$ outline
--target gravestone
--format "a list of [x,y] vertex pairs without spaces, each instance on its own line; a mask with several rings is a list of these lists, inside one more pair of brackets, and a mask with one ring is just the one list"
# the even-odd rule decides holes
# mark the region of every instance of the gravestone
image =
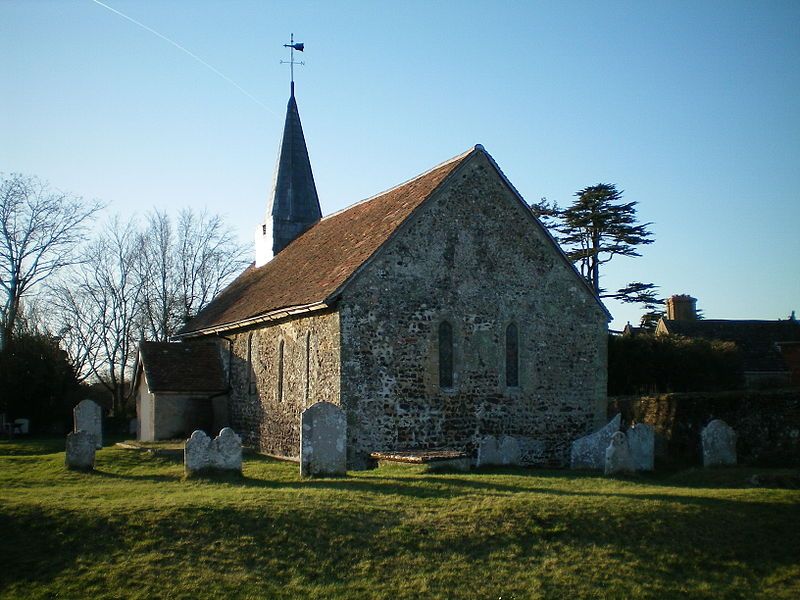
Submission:
[[346,475],[346,416],[340,407],[328,402],[319,402],[304,410],[301,415],[300,454],[301,476],[308,477],[338,475]]
[[201,430],[196,430],[185,443],[184,450],[184,459],[185,475],[191,476],[210,471],[233,471],[241,473],[242,465],[242,449],[241,438],[230,428],[225,427],[221,430],[219,435],[213,440]]
[[737,465],[737,455],[736,451],[737,433],[722,420],[716,419],[710,422],[701,432],[703,463],[704,467],[721,466]]
[[655,431],[653,427],[645,423],[637,423],[629,429],[626,433],[629,448],[634,467],[636,471],[654,471],[654,465]]
[[93,434],[83,430],[78,430],[67,435],[66,440],[65,464],[68,469],[88,471],[94,469],[95,459],[96,444]]
[[218,436],[212,441],[210,451],[210,466],[215,469],[241,472],[242,466],[242,444],[241,439],[230,427],[225,427],[220,432]]
[[607,475],[613,475],[623,473],[630,473],[634,472],[634,465],[628,445],[628,439],[624,433],[617,431],[611,436],[611,440],[609,445],[605,451],[605,458],[604,473]]
[[605,463],[605,450],[609,446],[612,435],[620,430],[621,419],[621,415],[617,414],[608,424],[599,430],[593,433],[575,440],[572,444],[571,449],[571,458],[570,465],[572,469],[591,469],[600,470],[604,469]]
[[516,437],[505,435],[499,438],[498,443],[498,453],[501,465],[520,465],[520,447],[519,442]]
[[478,446],[477,455],[476,466],[480,467],[500,464],[500,458],[498,452],[497,438],[492,435],[487,435],[480,439]]
[[27,435],[29,432],[30,424],[30,420],[26,418],[19,418],[14,420],[14,425],[18,432],[21,434]]
[[74,424],[74,431],[83,430],[93,435],[96,443],[96,448],[99,449],[103,447],[102,430],[102,411],[100,406],[93,401],[88,399],[84,399],[75,406],[73,410]]
[[208,469],[210,465],[210,448],[212,440],[202,430],[195,430],[184,444],[184,460],[185,474],[189,476],[197,474]]

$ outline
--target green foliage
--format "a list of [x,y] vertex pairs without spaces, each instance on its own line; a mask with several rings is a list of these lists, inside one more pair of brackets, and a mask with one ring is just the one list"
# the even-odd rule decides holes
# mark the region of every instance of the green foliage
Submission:
[[4,412],[9,419],[20,418],[30,418],[32,429],[42,431],[52,426],[61,429],[71,421],[71,411],[79,387],[74,373],[64,352],[60,349],[57,341],[49,336],[36,333],[21,333],[0,354],[0,412]]
[[389,467],[336,479],[300,480],[297,465],[255,456],[246,457],[241,481],[182,480],[182,464],[149,454],[109,447],[98,452],[95,474],[68,473],[63,466],[63,453],[38,444],[39,456],[26,451],[22,444],[0,443],[0,595],[4,598],[371,598],[557,598],[798,597],[800,576],[800,490],[747,487],[752,470],[703,471],[702,476],[660,475],[627,480],[570,472],[501,469],[444,475],[421,475],[418,467]]
[[639,335],[635,336],[609,336],[608,359],[608,392],[610,396],[649,393],[700,391],[722,391],[742,388],[743,376],[740,354],[734,343],[696,339],[690,339],[672,336]]
[[656,313],[664,302],[656,296],[657,286],[651,283],[631,282],[615,291],[606,290],[600,286],[601,267],[617,256],[639,257],[638,247],[650,244],[655,241],[649,228],[652,223],[637,223],[636,202],[622,202],[623,191],[617,189],[615,185],[601,183],[581,190],[575,193],[576,199],[569,207],[560,208],[556,202],[551,203],[544,199],[531,205],[531,209],[545,226],[549,228],[568,256],[599,297],[615,299],[624,303],[642,304],[649,313]]

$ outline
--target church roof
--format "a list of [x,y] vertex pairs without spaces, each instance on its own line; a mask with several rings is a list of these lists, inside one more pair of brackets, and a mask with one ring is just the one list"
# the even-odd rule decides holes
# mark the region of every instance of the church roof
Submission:
[[223,392],[228,388],[216,343],[199,342],[185,343],[152,342],[141,341],[135,371],[137,380],[140,373],[140,366],[145,375],[150,392],[213,393]]
[[[427,199],[462,165],[478,153],[484,154],[520,201],[525,203],[482,146],[477,146],[404,183],[324,218],[292,242],[269,262],[260,267],[250,266],[179,332],[177,338],[223,331],[325,308],[331,304],[342,287],[368,261],[423,202]],[[574,269],[557,244],[553,242],[567,264]],[[607,310],[595,297],[601,309],[610,318]],[[574,276],[586,283],[576,270]],[[546,229],[539,224],[543,231],[552,239]]]
[[383,244],[417,207],[435,191],[443,181],[475,152],[477,148],[454,158],[407,182],[324,218],[292,242],[269,262],[261,267],[250,266],[184,327],[179,336],[207,330],[228,329],[231,324],[244,325],[249,321],[269,320],[269,315],[278,311],[283,316],[322,306]]

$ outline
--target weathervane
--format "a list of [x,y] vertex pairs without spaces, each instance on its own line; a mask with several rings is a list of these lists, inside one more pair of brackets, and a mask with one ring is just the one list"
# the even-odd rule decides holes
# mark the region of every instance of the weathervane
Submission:
[[281,60],[280,64],[290,64],[291,80],[291,94],[294,95],[294,78],[293,69],[295,64],[304,65],[304,61],[294,61],[294,51],[297,50],[303,53],[304,49],[304,43],[295,43],[293,37],[293,32],[290,36],[290,43],[282,45],[285,47],[290,48],[290,61],[285,61]]

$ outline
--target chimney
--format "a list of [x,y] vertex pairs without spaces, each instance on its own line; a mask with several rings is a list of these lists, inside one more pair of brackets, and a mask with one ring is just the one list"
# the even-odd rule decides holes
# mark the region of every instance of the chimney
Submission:
[[697,320],[696,304],[697,300],[689,295],[684,294],[680,295],[674,295],[668,298],[666,302],[667,314],[667,319],[681,321],[690,321]]

